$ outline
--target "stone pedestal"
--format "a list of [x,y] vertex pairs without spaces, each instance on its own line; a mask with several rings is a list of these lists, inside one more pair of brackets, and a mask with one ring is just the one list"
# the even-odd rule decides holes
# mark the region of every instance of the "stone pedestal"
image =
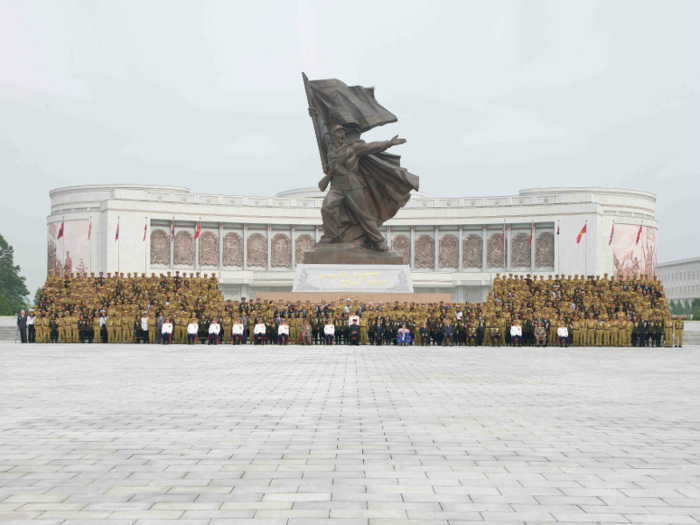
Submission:
[[297,265],[296,269],[293,292],[324,292],[387,293],[414,293],[410,269],[409,265],[381,264],[347,264],[303,264]]
[[368,249],[353,243],[342,243],[340,244],[316,244],[312,250],[305,252],[304,257],[305,264],[317,264],[358,265],[404,265],[403,257],[401,253],[396,251],[380,252]]

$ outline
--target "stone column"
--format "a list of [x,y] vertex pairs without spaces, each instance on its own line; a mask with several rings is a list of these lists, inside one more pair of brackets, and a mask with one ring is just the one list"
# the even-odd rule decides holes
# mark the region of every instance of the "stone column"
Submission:
[[389,226],[387,226],[386,231],[386,242],[389,248],[390,250],[391,248],[391,227]]
[[487,262],[488,247],[487,242],[487,226],[483,224],[482,229],[482,271],[488,271]]
[[295,227],[293,224],[291,227],[291,269],[295,271],[295,258],[296,248],[295,231]]
[[243,269],[244,271],[248,269],[247,266],[247,224],[243,224],[243,241],[242,245],[243,249]]
[[415,270],[415,226],[411,226],[410,231],[410,267],[412,271]]
[[272,225],[268,224],[267,231],[267,266],[266,268],[268,271],[271,270],[271,250],[272,246],[271,241],[271,229]]
[[435,246],[434,255],[434,271],[439,271],[439,233],[438,226],[435,226],[434,231],[434,248]]
[[319,228],[320,227],[316,226],[315,231],[315,241],[316,243],[319,242],[320,238],[319,233]]
[[463,226],[459,226],[459,231],[458,240],[459,244],[458,249],[458,255],[459,259],[458,264],[458,271],[462,272],[464,270],[463,263]]

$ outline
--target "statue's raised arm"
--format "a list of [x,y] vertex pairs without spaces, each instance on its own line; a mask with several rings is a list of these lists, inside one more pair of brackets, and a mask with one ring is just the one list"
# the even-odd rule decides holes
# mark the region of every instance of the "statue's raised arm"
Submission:
[[366,143],[359,141],[360,143],[355,149],[357,155],[366,155],[380,153],[388,149],[393,146],[404,144],[407,142],[406,139],[400,139],[397,134],[391,140]]

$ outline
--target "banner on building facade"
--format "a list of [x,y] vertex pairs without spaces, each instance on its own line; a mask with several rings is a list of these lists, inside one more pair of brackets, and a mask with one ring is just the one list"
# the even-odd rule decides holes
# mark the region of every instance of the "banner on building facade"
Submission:
[[627,225],[616,223],[614,231],[613,246],[614,277],[621,276],[627,278],[637,277],[637,275],[652,276],[656,274],[657,266],[657,228],[642,226],[640,231],[640,225]]
[[[73,273],[82,273],[88,271],[89,261],[89,246],[90,224],[89,220],[78,220],[74,221],[66,221],[62,223],[53,223],[49,225],[47,238],[48,248],[47,270],[51,270],[54,275],[63,276]],[[59,239],[59,230],[63,223],[63,235]]]

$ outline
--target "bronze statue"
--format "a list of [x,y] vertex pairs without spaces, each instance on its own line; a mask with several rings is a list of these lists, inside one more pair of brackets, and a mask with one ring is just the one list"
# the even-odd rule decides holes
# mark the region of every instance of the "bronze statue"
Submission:
[[339,80],[332,79],[328,80],[310,81],[303,75],[309,106],[309,112],[313,120],[325,177],[319,183],[320,189],[324,192],[330,182],[331,188],[324,199],[321,211],[324,233],[319,245],[349,244],[380,252],[387,252],[389,248],[379,229],[382,224],[393,217],[409,200],[411,191],[419,188],[419,178],[400,166],[400,156],[383,153],[392,146],[404,144],[406,140],[395,137],[389,141],[367,143],[359,139],[360,135],[374,127],[398,121],[396,117],[376,102],[373,89],[356,86],[349,87]]

